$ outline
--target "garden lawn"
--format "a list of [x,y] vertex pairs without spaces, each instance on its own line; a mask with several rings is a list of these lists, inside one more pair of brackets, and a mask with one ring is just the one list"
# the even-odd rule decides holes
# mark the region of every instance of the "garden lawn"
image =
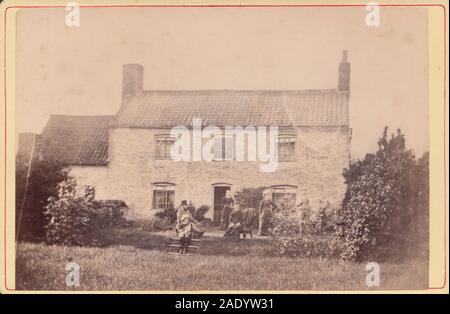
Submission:
[[[237,243],[224,241],[210,242],[217,254],[211,254],[210,248],[198,255],[186,255],[170,254],[158,249],[127,245],[98,248],[55,246],[50,246],[43,244],[19,243],[17,247],[16,274],[16,289],[37,290],[338,290],[369,289],[365,284],[365,263],[347,262],[333,259],[303,258],[294,259],[269,256],[263,247],[268,247],[267,243],[250,240]],[[427,289],[428,267],[426,262],[409,261],[401,263],[380,263],[381,271],[381,285],[378,289]],[[70,257],[80,265],[80,287],[67,287],[65,283],[65,265]],[[259,254],[220,254],[228,250],[239,249],[239,245]]]

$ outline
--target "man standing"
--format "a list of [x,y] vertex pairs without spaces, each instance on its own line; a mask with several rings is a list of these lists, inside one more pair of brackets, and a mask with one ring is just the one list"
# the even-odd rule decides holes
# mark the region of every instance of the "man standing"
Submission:
[[272,217],[273,211],[276,207],[276,205],[272,202],[271,197],[271,193],[269,189],[266,189],[263,193],[264,198],[261,202],[259,208],[259,226],[258,235],[262,236],[263,235],[267,235],[269,219]]

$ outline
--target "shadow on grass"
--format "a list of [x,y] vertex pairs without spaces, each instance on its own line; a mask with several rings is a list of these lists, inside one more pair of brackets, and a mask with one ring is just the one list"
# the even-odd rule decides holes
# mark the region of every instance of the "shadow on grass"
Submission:
[[[138,249],[166,251],[169,244],[170,238],[174,236],[173,231],[161,231],[157,232],[148,230],[137,224],[131,224],[130,226],[118,227],[113,227],[99,230],[95,236],[104,247],[123,246],[131,246]],[[207,235],[202,238],[198,254],[205,255],[215,255],[238,256],[246,255],[249,256],[273,256],[273,252],[270,243],[270,239],[266,238],[265,239],[257,238],[236,241],[225,239],[216,235]]]

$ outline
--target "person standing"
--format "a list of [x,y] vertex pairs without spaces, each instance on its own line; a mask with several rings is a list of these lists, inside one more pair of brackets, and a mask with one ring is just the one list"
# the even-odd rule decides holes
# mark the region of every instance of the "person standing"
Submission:
[[300,199],[300,200],[296,207],[298,214],[297,214],[300,220],[300,231],[302,232],[304,225],[308,222],[310,218],[311,210],[310,202],[307,196],[307,188],[303,188],[299,191],[301,192]]
[[268,231],[268,226],[270,218],[272,217],[273,211],[276,207],[276,206],[273,202],[272,203],[270,190],[266,189],[263,194],[264,199],[260,202],[259,211],[259,224],[258,235],[262,236],[263,235],[267,235]]
[[234,200],[231,195],[231,191],[227,190],[225,195],[222,200],[222,205],[221,226],[221,230],[226,230],[228,229],[229,219],[231,213],[233,209],[235,204]]

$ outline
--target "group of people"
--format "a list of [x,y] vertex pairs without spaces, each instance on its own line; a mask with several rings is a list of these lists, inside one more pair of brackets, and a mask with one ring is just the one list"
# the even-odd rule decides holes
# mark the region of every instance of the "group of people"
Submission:
[[[227,190],[225,196],[222,200],[222,206],[223,206],[221,218],[221,229],[225,230],[224,237],[232,237],[238,235],[243,228],[244,220],[244,214],[242,209],[244,205],[240,199],[239,194],[235,194],[235,200],[231,195],[231,191]],[[276,205],[272,202],[270,190],[267,190],[263,192],[264,198],[260,203],[259,208],[259,220],[258,235],[267,235],[270,218],[273,212],[276,208]]]
[[[244,205],[241,201],[239,194],[232,195],[230,190],[227,190],[225,195],[222,200],[221,222],[220,227],[224,231],[224,237],[239,237],[241,231],[244,226],[244,213],[243,209]],[[193,217],[191,212],[189,211],[187,201],[183,200],[177,211],[176,232],[179,237],[182,244],[182,249],[188,245],[193,236],[200,237],[206,232]],[[262,236],[267,235],[270,225],[270,219],[277,207],[272,200],[271,190],[267,189],[263,193],[263,199],[259,205],[259,218],[258,235]],[[307,220],[310,210],[309,200],[304,193],[296,207],[292,209],[302,215],[302,220]]]

